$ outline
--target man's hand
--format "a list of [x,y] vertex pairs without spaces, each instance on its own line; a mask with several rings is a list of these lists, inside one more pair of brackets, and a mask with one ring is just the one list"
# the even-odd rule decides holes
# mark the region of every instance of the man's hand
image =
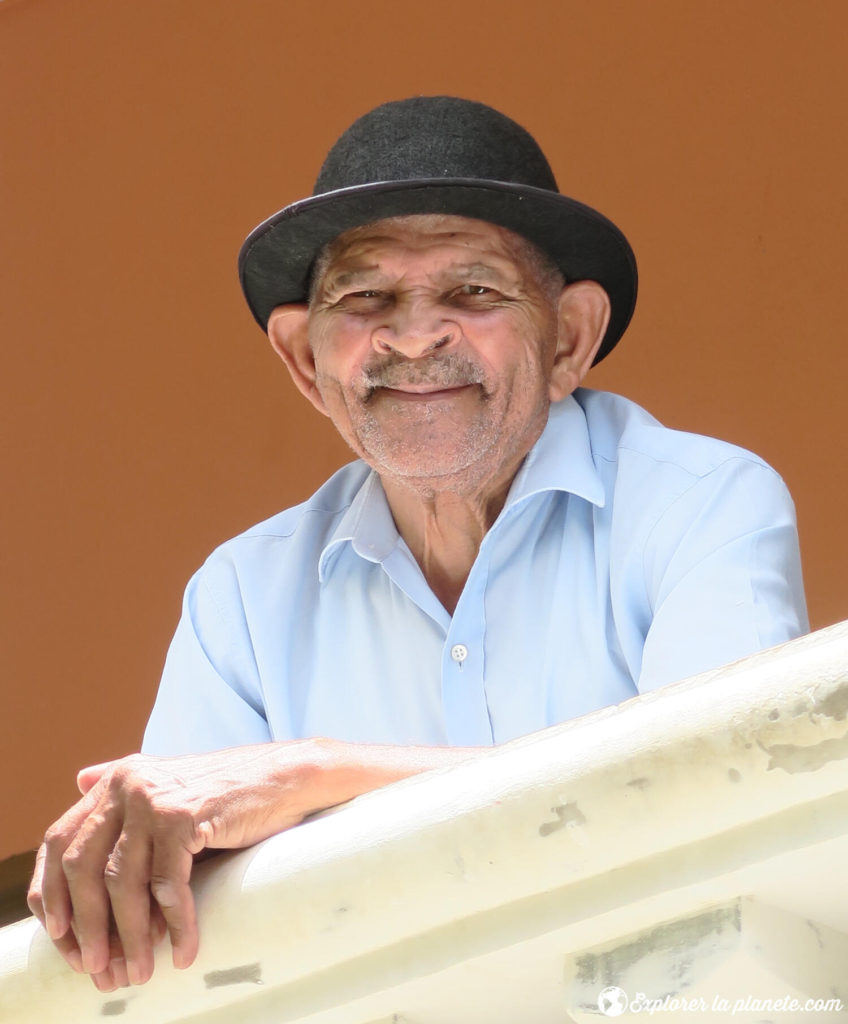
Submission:
[[329,764],[330,746],[315,740],[234,748],[209,754],[167,758],[138,755],[84,769],[77,778],[83,798],[50,828],[40,849],[28,899],[31,911],[42,921],[60,953],[74,969],[91,974],[99,989],[109,991],[121,984],[146,982],[153,970],[153,944],[168,928],[176,967],[190,966],[196,956],[198,941],[194,905],[189,880],[195,856],[206,848],[231,849],[248,846],[296,824],[311,812],[339,801],[324,787],[323,770]]
[[138,754],[82,770],[77,778],[82,798],[48,830],[38,856],[27,902],[64,958],[75,970],[88,973],[101,991],[149,980],[153,970],[153,946],[168,930],[176,968],[185,968],[196,958],[198,939],[194,902],[189,882],[195,857],[205,850],[243,848],[300,823],[308,814],[330,807],[385,784],[425,770],[467,759],[473,751],[442,748],[378,747],[315,739],[239,747],[200,755],[157,757]]

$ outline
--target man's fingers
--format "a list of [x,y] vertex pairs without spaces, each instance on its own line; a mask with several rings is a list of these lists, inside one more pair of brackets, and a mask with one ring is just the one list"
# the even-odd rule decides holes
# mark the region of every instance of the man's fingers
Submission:
[[108,761],[81,769],[77,775],[77,784],[80,794],[86,795],[89,791],[116,762],[114,761]]
[[[55,943],[70,931],[72,908],[66,880],[62,865],[62,858],[70,840],[63,836],[54,838],[49,834],[42,848],[45,852],[40,865],[40,897],[44,915],[43,922],[50,937]],[[33,897],[33,890],[37,883],[34,876],[30,891],[30,901]]]
[[104,971],[97,972],[90,975],[92,982],[99,991],[105,994],[115,991],[118,986],[111,969],[111,967],[107,967]]
[[113,957],[110,961],[109,971],[116,986],[121,987],[128,987],[131,983],[128,975],[126,959],[120,957]]
[[109,940],[110,903],[104,879],[106,864],[121,831],[120,814],[113,811],[105,816],[97,813],[90,814],[65,852],[61,862],[73,911],[74,927],[82,956],[83,969],[90,974],[101,974],[107,971],[110,959]]
[[[57,861],[59,868],[58,886],[54,887],[44,879],[48,870],[47,844],[43,842],[37,854],[33,875],[27,895],[28,907],[46,930],[51,939],[56,942],[69,932],[71,920],[71,907],[61,868],[61,854],[57,854]],[[50,896],[45,897],[44,888],[55,889]],[[51,904],[49,913],[45,904],[46,900]]]
[[[28,894],[29,907],[42,923],[55,943],[70,931],[72,920],[72,906],[62,862],[66,851],[99,798],[99,790],[93,790],[49,828],[37,856],[35,868]],[[57,948],[65,956],[67,943],[62,946],[57,944]]]
[[44,865],[46,854],[46,844],[42,843],[37,853],[33,875],[28,889],[27,900],[28,906],[33,915],[39,920],[46,929],[46,916],[43,903],[42,890],[43,885]]
[[67,963],[78,973],[84,973],[82,957],[78,942],[73,931],[70,928],[64,935],[57,939],[53,939],[54,946]]
[[195,905],[189,881],[193,863],[193,854],[172,837],[169,841],[162,837],[154,845],[150,885],[151,894],[158,905],[166,923],[172,946],[174,966],[180,969],[190,966],[197,954],[198,938]]
[[159,905],[150,894],[150,926],[151,940],[154,947],[160,943],[167,933],[167,925]]
[[149,881],[151,868],[151,841],[146,829],[131,831],[126,823],[124,830],[110,856],[105,869],[105,884],[110,897],[112,910],[123,953],[123,967],[130,984],[142,984],[151,978],[153,970],[153,944],[150,915],[151,905]]

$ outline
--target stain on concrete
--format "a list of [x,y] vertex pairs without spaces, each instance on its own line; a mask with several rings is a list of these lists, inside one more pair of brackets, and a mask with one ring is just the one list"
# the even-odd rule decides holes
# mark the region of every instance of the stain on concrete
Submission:
[[644,790],[648,788],[651,784],[651,780],[646,777],[638,777],[629,781],[626,785],[635,789]]
[[119,1000],[111,1000],[103,1004],[101,1008],[101,1015],[106,1016],[115,1016],[123,1014],[125,1012],[127,1005],[127,999],[121,999]]
[[729,930],[741,932],[741,901],[735,902],[689,918],[669,922],[643,932],[619,945],[599,953],[586,953],[576,959],[577,981],[585,985],[603,986],[617,983],[631,967],[643,959],[656,953],[673,952],[687,962],[675,964],[675,974],[683,978],[689,963],[695,958],[699,946],[711,935],[719,935]]
[[818,770],[828,763],[848,757],[848,734],[841,737],[828,739],[809,746],[801,746],[790,744],[778,744],[761,747],[770,758],[767,770],[779,769],[790,774],[804,773]]
[[825,945],[820,928],[811,920],[807,919],[806,923],[812,930],[815,936],[820,949],[824,949]]
[[255,984],[262,984],[261,971],[261,965],[259,962],[211,972],[204,974],[204,982],[208,989],[244,983]]
[[389,1016],[382,1017],[365,1022],[363,1024],[412,1024],[412,1019],[404,1014],[400,1013],[394,1013]]
[[848,684],[843,683],[825,698],[817,703],[816,712],[831,718],[837,721],[841,721],[845,720],[848,713]]
[[767,716],[770,721],[776,721],[780,716],[780,712],[776,709],[772,709]]
[[740,772],[734,768],[730,768],[728,771],[728,777],[731,782],[736,783],[740,782],[742,777]]
[[587,820],[575,802],[555,806],[550,809],[557,817],[558,821],[543,823],[539,829],[539,835],[545,837],[569,825],[583,825]]

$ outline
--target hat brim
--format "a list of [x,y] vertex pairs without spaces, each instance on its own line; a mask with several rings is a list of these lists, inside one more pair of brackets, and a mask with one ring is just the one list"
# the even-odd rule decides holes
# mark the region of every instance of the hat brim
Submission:
[[311,197],[288,206],[263,222],[247,237],[239,253],[239,276],[247,302],[256,320],[264,331],[273,308],[284,303],[307,302],[310,270],[322,247],[345,231],[384,218],[414,214],[440,214],[464,216],[494,223],[523,236],[548,253],[568,281],[595,280],[605,289],[611,301],[611,319],[594,363],[608,355],[626,329],[634,310],[637,291],[637,269],[633,252],[622,231],[597,211],[562,194],[534,187],[503,182],[445,178],[381,182],[345,188]]

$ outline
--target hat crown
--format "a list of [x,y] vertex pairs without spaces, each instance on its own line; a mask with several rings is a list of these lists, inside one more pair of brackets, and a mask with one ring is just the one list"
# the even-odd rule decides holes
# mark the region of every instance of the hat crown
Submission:
[[482,103],[449,96],[411,98],[382,104],[358,119],[345,131],[329,152],[316,181],[314,195],[375,182],[464,178],[516,183],[558,192],[557,184],[549,164],[537,143],[525,129],[501,113]]

